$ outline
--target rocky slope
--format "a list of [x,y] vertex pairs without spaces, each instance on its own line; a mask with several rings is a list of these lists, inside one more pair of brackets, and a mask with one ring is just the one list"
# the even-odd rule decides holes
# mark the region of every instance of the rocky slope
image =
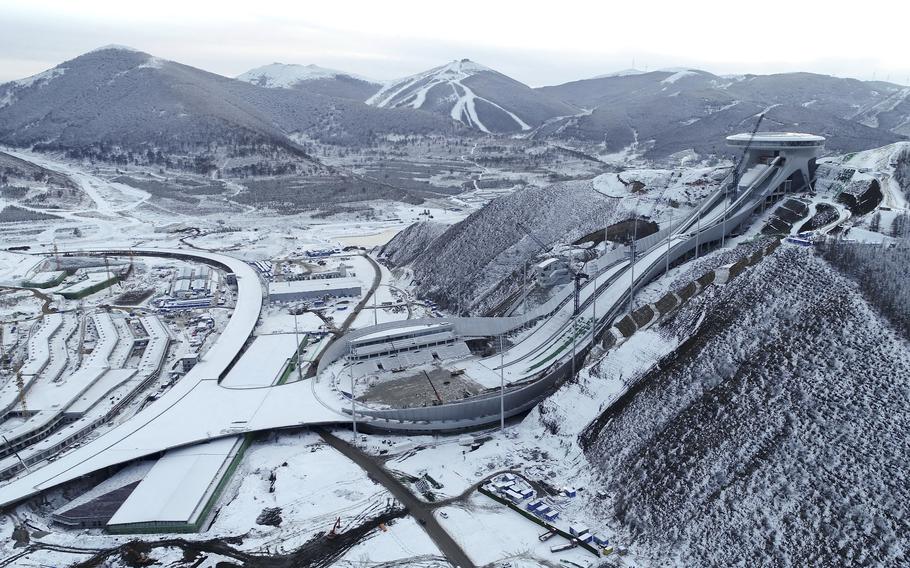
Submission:
[[[383,255],[399,264],[406,263],[413,269],[419,295],[431,298],[447,307],[468,306],[476,313],[482,313],[507,294],[517,283],[526,263],[542,253],[540,241],[549,246],[571,243],[591,233],[636,216],[666,223],[670,216],[678,217],[715,188],[725,170],[692,169],[672,172],[664,170],[629,170],[621,174],[626,185],[614,173],[601,175],[593,180],[561,182],[543,188],[527,187],[495,200],[430,241],[427,229],[415,227],[401,233],[383,248]],[[533,238],[520,228],[518,223],[532,231]]]

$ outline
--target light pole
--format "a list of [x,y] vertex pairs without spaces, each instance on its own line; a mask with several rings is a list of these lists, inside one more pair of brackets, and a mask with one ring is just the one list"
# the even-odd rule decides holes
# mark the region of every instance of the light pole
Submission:
[[501,385],[500,394],[501,418],[500,423],[501,431],[504,431],[504,361],[504,345],[503,336],[500,332],[500,369]]
[[671,240],[670,240],[672,233],[673,222],[673,218],[671,216],[670,224],[667,236],[667,246],[666,261],[665,276],[669,272],[670,256]]
[[348,369],[350,377],[350,389],[351,409],[353,440],[355,446],[357,442],[357,429],[356,414],[354,385],[353,362],[351,358],[352,354],[352,348],[349,344],[348,351],[348,362],[341,371],[343,374],[344,368]]
[[594,285],[592,297],[593,319],[594,323],[593,324],[596,330],[597,320],[596,309],[597,293],[598,289],[597,285],[597,281],[599,274],[599,270],[595,270],[594,279]]
[[295,309],[294,318],[295,335],[296,349],[296,364],[298,377],[298,381],[302,380],[301,358],[300,349],[301,344],[299,334],[297,314]]
[[630,273],[631,278],[630,282],[629,299],[629,314],[632,314],[634,303],[634,286],[635,274],[634,270],[635,266],[636,246],[637,228],[637,219],[633,235],[633,237],[630,254],[631,254]]
[[522,304],[523,304],[522,311],[523,323],[523,327],[527,326],[528,320],[527,308],[528,288],[528,277],[527,279],[528,265],[530,259],[526,259],[524,263],[524,288],[522,292],[524,296]]
[[377,285],[376,290],[373,291],[373,306],[374,322],[374,326],[379,324],[378,322],[377,299],[378,290],[380,285]]
[[[21,458],[18,452],[14,450],[13,452],[16,457],[20,463],[27,473],[31,473],[31,471],[25,462]],[[2,436],[5,446],[11,447],[9,442],[5,435]]]
[[357,432],[356,411],[355,402],[354,383],[354,379],[353,370],[350,366],[349,371],[351,387],[351,400],[352,420],[352,424],[354,441],[354,445],[356,445],[357,439]]
[[722,216],[722,223],[721,248],[725,247],[726,227],[726,222],[727,214],[729,207],[729,200],[728,196],[729,188],[729,184],[726,184],[724,191],[724,205],[725,205]]
[[571,368],[572,376],[571,378],[574,382],[575,376],[575,367],[576,351],[577,329],[576,325],[577,321],[577,317],[573,318],[572,325],[573,342],[572,345],[572,359]]

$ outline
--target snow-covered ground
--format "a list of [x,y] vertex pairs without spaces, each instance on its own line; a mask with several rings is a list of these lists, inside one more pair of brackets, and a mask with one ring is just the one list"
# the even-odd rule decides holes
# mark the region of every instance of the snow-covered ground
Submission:
[[[622,553],[622,565],[641,566],[673,559],[658,542],[638,540],[623,516],[614,510],[622,490],[611,475],[622,470],[628,448],[613,440],[597,439],[598,448],[613,445],[616,455],[584,453],[578,439],[612,404],[627,405],[631,387],[644,376],[661,371],[658,364],[692,336],[714,325],[703,313],[713,308],[716,319],[725,313],[705,300],[664,324],[640,331],[606,355],[595,349],[591,362],[579,375],[524,418],[511,421],[505,432],[494,430],[449,436],[401,436],[365,435],[356,442],[404,479],[414,493],[440,503],[433,514],[477,565],[554,566],[565,560],[584,566],[597,565],[593,554],[579,549],[561,553],[550,553],[550,546],[564,542],[559,536],[542,543],[537,537],[544,529],[475,490],[477,484],[497,472],[514,471],[555,491],[548,498],[560,513],[559,528],[578,521],[609,538]],[[50,251],[55,241],[67,247],[133,246],[182,247],[222,250],[247,260],[301,259],[307,250],[347,246],[373,247],[384,243],[412,222],[428,218],[450,225],[468,214],[437,203],[428,207],[382,202],[383,216],[372,220],[342,214],[323,219],[313,215],[270,216],[251,210],[226,210],[208,215],[176,214],[157,208],[149,193],[107,180],[111,175],[39,155],[42,166],[68,173],[85,193],[90,207],[61,213],[62,219],[3,226],[11,244],[27,244],[33,251]],[[242,538],[235,548],[253,554],[290,553],[333,526],[340,517],[342,529],[353,527],[395,504],[389,493],[312,432],[292,431],[263,436],[251,446],[217,504],[212,525],[189,540]],[[724,171],[708,168],[678,171],[643,169],[604,174],[576,187],[577,191],[623,202],[620,209],[667,221],[674,202],[685,207],[705,194]],[[334,562],[338,566],[443,566],[444,560],[422,527],[408,516],[374,529]],[[412,273],[380,267],[378,293],[349,325],[354,328],[431,313],[409,288]],[[640,292],[639,302],[652,301],[698,271],[725,263],[725,251],[718,251],[693,264],[671,269],[668,275]],[[69,546],[109,548],[132,538],[106,535],[97,530],[69,531],[49,525],[49,535],[32,539]],[[294,318],[285,306],[269,306],[262,313],[255,335],[294,333]],[[33,255],[0,252],[0,281],[15,281],[34,269]],[[373,280],[373,267],[364,257],[346,254],[329,257],[327,269],[345,262],[367,291]],[[55,565],[85,556],[35,549],[19,561],[22,566]],[[895,149],[848,158],[857,167],[878,168],[892,159]],[[350,314],[352,303],[329,302],[323,314],[340,327]],[[310,311],[296,316],[299,332],[324,332],[324,321]],[[855,240],[873,241],[881,236],[864,220],[849,219]],[[178,563],[184,554],[177,548],[157,548],[149,555],[164,565]],[[14,512],[37,526],[45,526],[47,508],[35,510],[25,505]],[[265,508],[281,508],[279,526],[257,524],[256,520]],[[167,232],[160,228],[176,222],[199,229],[196,234]],[[559,338],[565,322],[557,320],[537,333]],[[901,208],[898,182],[890,179],[890,206]],[[329,341],[308,345],[302,359],[310,362]],[[228,557],[209,552],[199,566],[212,566]],[[544,356],[518,349],[510,362],[517,370],[522,357]],[[17,553],[8,538],[0,547],[0,559]],[[754,239],[760,226],[730,243],[735,245]],[[3,518],[0,534],[12,534],[13,518]],[[55,507],[67,501],[59,490],[49,496]],[[559,488],[577,487],[577,497],[560,495]],[[893,352],[903,357],[903,349],[885,333]],[[804,263],[818,276],[817,258]],[[37,300],[28,299],[16,305],[39,307]],[[821,191],[812,204],[831,199]],[[742,350],[756,347],[743,338]],[[664,479],[660,473],[653,473],[655,484]],[[726,297],[715,291],[709,301]],[[625,289],[629,283],[617,282],[617,290]],[[621,425],[607,425],[624,435]],[[848,221],[841,208],[839,221]],[[630,447],[641,440],[628,438]]]

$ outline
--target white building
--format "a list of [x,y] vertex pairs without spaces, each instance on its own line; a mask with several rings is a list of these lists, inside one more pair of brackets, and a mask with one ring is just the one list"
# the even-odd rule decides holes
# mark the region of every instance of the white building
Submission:
[[359,297],[363,291],[360,280],[353,278],[330,278],[328,279],[300,280],[276,282],[269,282],[269,300],[274,303],[287,303],[300,301],[319,300],[324,298],[353,297]]

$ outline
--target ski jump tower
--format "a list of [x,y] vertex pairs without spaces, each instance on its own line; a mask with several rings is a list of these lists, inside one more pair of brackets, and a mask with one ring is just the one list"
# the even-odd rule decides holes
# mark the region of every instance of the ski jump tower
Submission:
[[783,132],[760,132],[753,135],[746,133],[733,135],[726,138],[728,146],[744,151],[743,161],[740,167],[742,172],[737,191],[749,187],[766,168],[773,164],[782,172],[786,172],[786,178],[773,190],[775,194],[801,190],[814,180],[816,165],[816,159],[824,146],[825,138],[817,135],[803,133]]

